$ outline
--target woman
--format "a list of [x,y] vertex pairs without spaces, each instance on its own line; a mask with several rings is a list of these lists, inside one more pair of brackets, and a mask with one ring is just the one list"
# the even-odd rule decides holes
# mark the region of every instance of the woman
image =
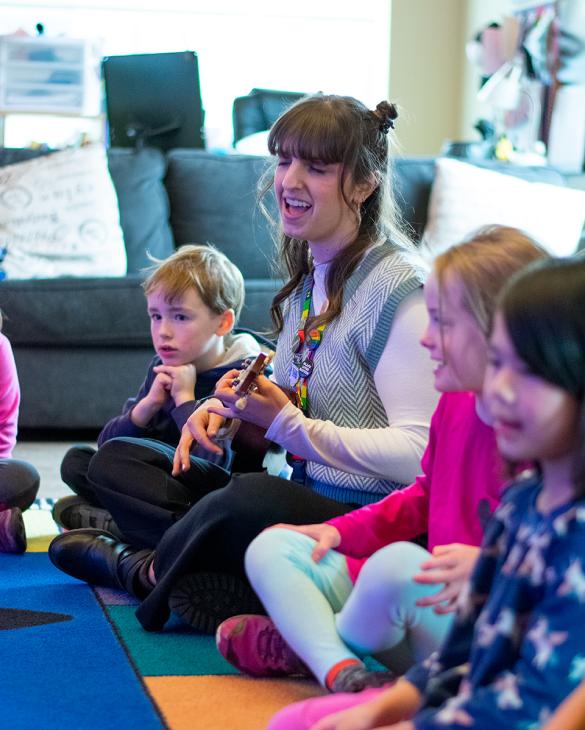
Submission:
[[[427,320],[421,290],[422,277],[407,237],[401,230],[389,187],[388,133],[397,115],[394,106],[383,101],[373,112],[353,98],[317,95],[301,100],[278,119],[269,135],[269,150],[276,159],[274,186],[282,229],[280,255],[290,277],[273,301],[272,314],[279,335],[274,366],[274,383],[260,377],[257,391],[236,406],[231,385],[236,372],[225,376],[218,384],[219,399],[204,403],[186,423],[172,470],[178,480],[184,479],[192,440],[214,453],[220,448],[212,440],[227,415],[267,428],[266,437],[294,454],[292,482],[265,474],[237,475],[222,487],[206,494],[179,521],[164,533],[155,551],[138,550],[96,530],[78,530],[56,538],[50,550],[51,559],[62,570],[90,582],[124,587],[145,600],[136,613],[146,629],[159,629],[167,619],[169,606],[195,628],[211,632],[223,618],[252,607],[254,597],[244,576],[243,557],[248,544],[262,529],[277,522],[302,523],[322,521],[379,498],[415,479],[427,440],[430,417],[435,405],[431,368],[418,343]],[[125,515],[117,494],[100,494],[124,534]],[[297,404],[293,405],[283,390],[295,392]]]

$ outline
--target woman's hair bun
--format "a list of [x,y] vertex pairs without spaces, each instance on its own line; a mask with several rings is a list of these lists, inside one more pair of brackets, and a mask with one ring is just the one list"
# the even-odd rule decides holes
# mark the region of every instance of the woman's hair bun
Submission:
[[379,129],[382,133],[387,134],[390,128],[394,129],[394,121],[398,116],[398,112],[395,105],[387,101],[383,101],[377,104],[375,111],[373,113],[377,120],[379,125]]

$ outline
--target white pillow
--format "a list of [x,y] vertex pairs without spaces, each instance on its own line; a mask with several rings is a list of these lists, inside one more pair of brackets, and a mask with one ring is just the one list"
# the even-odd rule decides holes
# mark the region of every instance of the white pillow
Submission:
[[523,180],[509,175],[488,170],[450,158],[439,158],[436,163],[436,171],[431,193],[427,223],[423,235],[424,244],[433,256],[461,241],[480,226],[494,224],[517,227],[533,237],[553,255],[563,256],[575,253],[585,221],[585,192],[560,186]]
[[100,144],[74,149],[70,149],[0,168],[0,246],[6,249],[6,256],[0,267],[9,279],[49,278],[63,276],[124,276],[127,269],[126,251],[119,219],[118,201],[108,168],[105,150]]

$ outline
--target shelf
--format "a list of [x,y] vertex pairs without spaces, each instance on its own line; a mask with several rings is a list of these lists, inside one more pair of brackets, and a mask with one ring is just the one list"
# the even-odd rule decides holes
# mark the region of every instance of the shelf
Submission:
[[94,116],[101,112],[101,76],[100,71],[101,55],[98,51],[98,45],[92,40],[45,37],[28,37],[5,35],[0,37],[0,114],[17,113],[27,113],[36,111]]

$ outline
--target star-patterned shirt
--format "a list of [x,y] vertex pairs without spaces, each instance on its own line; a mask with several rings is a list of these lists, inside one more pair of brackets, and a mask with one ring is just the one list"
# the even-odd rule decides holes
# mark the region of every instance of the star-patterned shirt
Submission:
[[405,675],[423,693],[423,706],[412,721],[417,730],[437,730],[515,728],[519,730],[536,730],[585,676],[585,500],[575,500],[545,515],[537,511],[536,500],[542,485],[539,477],[533,474],[519,479],[506,491],[502,503],[487,527],[481,553],[467,588],[462,594],[453,627],[441,650]]

